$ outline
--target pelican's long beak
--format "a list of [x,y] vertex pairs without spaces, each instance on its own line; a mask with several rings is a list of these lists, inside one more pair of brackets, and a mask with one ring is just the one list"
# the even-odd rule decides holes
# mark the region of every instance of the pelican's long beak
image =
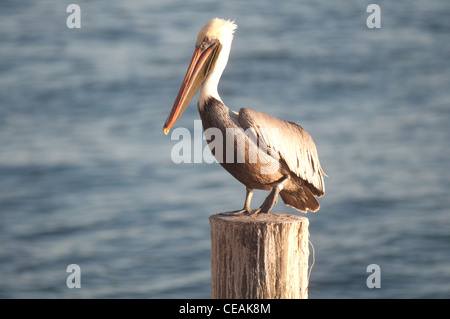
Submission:
[[192,99],[196,92],[203,83],[206,77],[211,70],[215,63],[219,54],[221,47],[220,43],[218,41],[214,41],[211,45],[206,48],[200,46],[195,48],[192,58],[185,76],[178,93],[171,111],[164,125],[163,132],[167,135],[172,126],[176,122]]

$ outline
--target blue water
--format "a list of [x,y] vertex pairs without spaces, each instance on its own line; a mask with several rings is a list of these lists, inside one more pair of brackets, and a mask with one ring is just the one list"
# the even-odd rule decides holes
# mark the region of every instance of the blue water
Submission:
[[[68,1],[45,0],[39,1],[3,1],[0,5],[0,298],[210,298],[210,231],[208,217],[216,212],[241,208],[246,189],[216,163],[175,164],[171,159],[171,149],[177,142],[162,134],[162,128],[185,72],[199,28],[212,17],[234,18],[238,26],[228,66],[218,89],[225,103],[236,110],[244,106],[297,122],[313,136],[326,174],[326,195],[320,199],[321,211],[308,215],[315,258],[309,289],[309,298],[450,298],[450,18],[450,4],[447,0],[378,1],[382,11],[382,29],[366,28],[366,6],[374,1],[190,1],[77,1],[81,8],[81,29],[66,28]],[[68,289],[66,283],[68,264],[78,264],[81,269],[81,289]],[[381,289],[366,287],[368,264],[379,264],[381,271]],[[194,102],[175,126],[193,130],[194,120],[200,119]],[[280,200],[273,211],[297,214]],[[252,204],[257,207],[268,193],[257,191]]]

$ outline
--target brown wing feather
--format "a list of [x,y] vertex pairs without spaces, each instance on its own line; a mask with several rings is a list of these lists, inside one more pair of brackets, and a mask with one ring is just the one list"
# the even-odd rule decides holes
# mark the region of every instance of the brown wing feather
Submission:
[[261,112],[244,108],[240,108],[238,120],[243,129],[253,128],[262,139],[266,145],[278,153],[281,158],[285,161],[291,171],[304,180],[313,186],[311,190],[315,196],[321,196],[325,193],[325,189],[323,177],[324,173],[321,167],[318,156],[316,147],[312,138],[302,127],[295,123],[282,120]]

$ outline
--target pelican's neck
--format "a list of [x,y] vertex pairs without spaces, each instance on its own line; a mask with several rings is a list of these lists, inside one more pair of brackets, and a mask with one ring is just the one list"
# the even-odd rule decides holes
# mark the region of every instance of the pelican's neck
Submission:
[[201,111],[204,107],[209,98],[212,97],[223,103],[218,93],[218,86],[220,79],[227,64],[231,48],[231,38],[230,41],[226,41],[223,45],[215,64],[206,78],[204,82],[199,91],[198,100],[198,106]]

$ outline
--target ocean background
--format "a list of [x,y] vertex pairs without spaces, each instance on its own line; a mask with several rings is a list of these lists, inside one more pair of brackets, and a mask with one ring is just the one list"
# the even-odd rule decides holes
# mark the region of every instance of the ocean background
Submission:
[[[310,237],[315,253],[309,288],[309,298],[450,298],[450,2],[446,0],[415,1],[274,1],[265,0],[233,1],[180,0],[76,1],[81,8],[81,29],[66,28],[67,6],[75,1],[5,1],[0,4],[0,298],[210,298],[210,214],[242,208],[246,189],[218,164],[198,163],[174,164],[170,151],[177,142],[161,131],[183,78],[200,28],[212,17],[233,18],[238,25],[228,65],[218,90],[224,102],[235,111],[244,106],[299,123],[313,136],[326,174],[326,195],[320,199],[321,211],[305,215],[310,219]],[[193,134],[194,120],[200,119],[194,100],[174,127],[187,127]],[[381,8],[381,29],[369,29],[366,24],[368,4],[376,2]],[[368,289],[366,282],[369,264],[379,264],[381,272],[381,288]],[[81,266],[81,289],[66,287],[69,264]],[[252,207],[257,208],[269,193],[256,190]],[[273,212],[301,214],[283,204],[280,199]]]

